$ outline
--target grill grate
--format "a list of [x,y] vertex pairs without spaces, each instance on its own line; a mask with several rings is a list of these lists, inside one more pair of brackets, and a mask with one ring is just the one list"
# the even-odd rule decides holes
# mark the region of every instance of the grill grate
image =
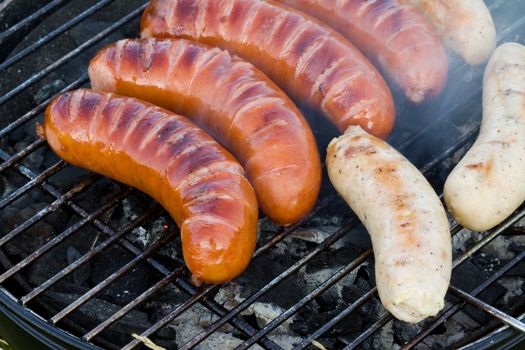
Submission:
[[[54,185],[53,178],[72,168],[60,160],[42,170],[35,170],[25,161],[37,151],[45,148],[45,141],[35,138],[19,151],[9,153],[6,146],[13,134],[35,122],[53,97],[31,104],[21,113],[12,115],[0,124],[0,175],[11,173],[25,181],[0,198],[0,210],[8,208],[22,197],[34,191],[43,191],[49,199],[47,205],[35,211],[33,215],[0,237],[0,262],[4,265],[0,272],[0,300],[16,310],[33,310],[27,317],[43,326],[48,322],[63,332],[74,333],[68,336],[72,345],[82,348],[95,348],[97,344],[113,348],[122,347],[105,340],[104,334],[135,309],[157,295],[167,286],[173,286],[186,293],[186,299],[148,328],[133,330],[144,337],[153,336],[195,305],[200,304],[217,318],[180,348],[188,349],[196,346],[227,324],[244,334],[244,342],[237,349],[246,349],[256,344],[265,349],[282,349],[270,336],[273,331],[306,307],[372,257],[371,248],[364,248],[358,256],[303,296],[298,296],[296,302],[262,328],[255,326],[241,314],[264,295],[276,290],[278,286],[346,236],[360,224],[353,215],[336,231],[251,295],[231,309],[216,302],[212,296],[223,286],[207,286],[197,289],[191,284],[180,260],[177,266],[168,266],[156,257],[156,253],[178,234],[175,227],[164,228],[166,235],[143,249],[129,239],[128,235],[143,224],[159,217],[162,208],[155,204],[142,209],[142,213],[114,230],[106,214],[132,196],[140,196],[137,191],[114,184],[115,192],[95,210],[87,210],[82,203],[82,196],[89,196],[93,187],[102,180],[100,176],[87,175],[67,189]],[[392,138],[392,143],[402,152],[417,159],[417,153],[430,135],[450,123],[450,117],[463,114],[468,107],[473,120],[479,120],[480,69],[469,68],[456,61],[450,71],[451,79],[472,74],[466,83],[472,89],[457,88],[463,91],[461,100],[440,106],[439,101],[422,107],[401,106],[401,114],[431,113],[438,106],[438,112],[432,121],[421,122],[413,132],[401,125]],[[99,48],[121,28],[127,26],[138,28],[137,19],[145,7],[143,2],[129,2],[138,5],[133,11],[113,19],[113,23],[42,69],[37,69],[22,81],[3,81],[0,85],[0,111],[5,114],[11,106],[24,101],[23,106],[27,106],[27,92],[38,88],[38,84],[49,84],[64,66],[75,63],[92,48]],[[483,301],[478,295],[524,260],[524,251],[507,262],[474,289],[467,292],[451,285],[447,297],[448,305],[437,317],[427,321],[403,348],[414,348],[459,311],[470,305],[490,316],[492,321],[486,328],[487,333],[502,323],[525,333],[523,314],[516,318]],[[131,270],[144,263],[157,272],[157,280],[108,318],[88,330],[74,324],[72,315],[119,279],[126,279]],[[83,292],[79,298],[60,310],[45,305],[45,293],[62,280],[84,267],[103,252],[118,245],[131,255],[131,259],[91,288]],[[74,235],[79,234],[86,226],[93,226],[104,238],[83,255],[34,288],[24,281],[23,271],[42,262],[42,257]],[[11,262],[3,250],[12,241],[52,213],[72,212],[77,221],[16,263]],[[55,40],[99,12],[111,13],[111,6],[120,0],[87,1],[92,6],[73,15],[57,28],[30,43],[0,64],[0,72],[12,71],[29,58],[50,47]],[[450,167],[450,160],[472,142],[479,129],[479,122],[464,119],[467,130],[454,140],[429,151],[437,153],[423,158],[419,168],[430,178]],[[372,287],[330,320],[296,344],[295,349],[305,349],[330,332],[342,321],[364,306],[378,299],[376,287]],[[300,223],[282,229],[259,245],[254,255],[254,261],[266,254],[289,235],[306,226],[322,212],[328,209],[339,198],[328,188],[322,195],[315,210]],[[454,259],[454,269],[472,258],[525,216],[525,209],[521,209],[496,229],[482,234],[482,238]],[[55,0],[0,34],[0,44],[21,29],[76,1]],[[361,346],[394,318],[386,311],[373,323],[363,328],[358,336],[351,340],[340,339],[347,349],[355,349]],[[498,29],[499,41],[518,40],[525,32],[525,17],[518,17]],[[84,65],[80,76],[65,75],[71,82],[62,88],[54,87],[52,95],[86,85],[88,81]],[[490,2],[491,12],[517,12],[518,1],[499,0]],[[123,349],[134,349],[142,344],[130,336]],[[455,235],[466,231],[454,222],[451,233]],[[523,312],[522,305],[514,310],[515,314]],[[9,90],[5,89],[9,82],[16,85]],[[12,280],[19,284],[15,288]]]

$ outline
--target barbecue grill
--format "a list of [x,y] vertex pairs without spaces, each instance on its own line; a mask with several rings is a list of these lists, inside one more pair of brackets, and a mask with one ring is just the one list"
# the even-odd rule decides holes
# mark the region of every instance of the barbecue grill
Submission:
[[[138,191],[70,166],[56,157],[34,131],[48,102],[60,92],[88,85],[87,62],[97,49],[120,38],[138,36],[138,19],[146,5],[144,1],[102,0],[65,0],[43,1],[4,0],[0,5],[0,60],[0,113],[0,311],[3,315],[37,340],[35,348],[136,349],[152,345],[149,341],[165,348],[311,349],[320,348],[449,348],[482,349],[494,346],[507,349],[525,340],[525,206],[499,226],[489,232],[473,233],[451,220],[454,249],[453,275],[446,306],[437,316],[412,326],[396,320],[380,305],[373,277],[373,256],[365,230],[326,180],[315,210],[301,222],[286,228],[276,227],[266,219],[260,219],[257,250],[246,273],[228,284],[194,287],[182,259],[177,228],[160,206]],[[415,163],[440,193],[447,174],[472,143],[479,129],[483,67],[471,67],[452,59],[447,89],[439,98],[414,107],[395,91],[398,121],[389,142]],[[495,20],[499,42],[514,41],[525,43],[525,2],[518,0],[487,1]],[[322,151],[337,132],[320,117],[305,110]],[[20,14],[21,3],[33,4],[32,13]],[[14,346],[19,339],[11,338]]]

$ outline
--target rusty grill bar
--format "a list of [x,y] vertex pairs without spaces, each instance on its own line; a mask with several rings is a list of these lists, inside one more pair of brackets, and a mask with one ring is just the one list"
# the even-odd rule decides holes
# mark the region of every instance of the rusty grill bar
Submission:
[[[147,264],[158,272],[159,279],[117,312],[92,329],[71,336],[75,345],[87,349],[95,348],[95,344],[108,344],[100,337],[114,324],[168,285],[173,285],[187,294],[187,299],[146,330],[136,330],[143,338],[153,335],[198,302],[219,318],[184,345],[183,350],[195,347],[224,325],[229,324],[245,335],[245,341],[237,349],[246,349],[256,344],[266,349],[282,349],[267,336],[299,311],[356,269],[373,255],[371,249],[364,249],[359,256],[331,276],[262,328],[254,326],[241,316],[243,311],[341,239],[360,223],[353,215],[343,226],[270,281],[262,288],[231,309],[224,308],[211,297],[221,286],[207,286],[197,290],[186,277],[182,260],[177,268],[168,268],[155,258],[155,252],[178,233],[175,227],[166,228],[166,235],[145,249],[139,248],[125,236],[145,222],[158,216],[162,209],[155,204],[119,229],[114,229],[101,218],[111,208],[123,201],[137,191],[123,187],[97,209],[90,212],[77,203],[77,197],[101,180],[99,175],[89,175],[66,191],[52,185],[52,177],[70,167],[61,160],[38,174],[24,164],[24,160],[46,144],[35,136],[34,142],[11,155],[0,147],[0,174],[11,171],[26,179],[25,183],[0,200],[0,211],[34,189],[42,190],[52,198],[50,203],[0,238],[1,261],[4,268],[0,277],[1,293],[8,295],[11,280],[20,281],[22,270],[36,263],[45,254],[88,225],[95,227],[103,235],[103,241],[36,288],[25,285],[24,295],[12,298],[25,309],[41,303],[42,294],[59,281],[84,266],[101,252],[115,245],[119,245],[132,255],[132,259],[64,309],[55,311],[52,317],[44,317],[46,321],[58,328],[70,323],[68,316],[120,278],[126,278],[127,272],[140,264]],[[482,301],[477,296],[524,259],[525,251],[512,259],[473,290],[466,291],[450,286],[447,301],[453,294],[456,298],[402,348],[412,349],[468,303],[493,318],[493,328],[502,323],[524,333],[523,315],[514,317]],[[8,243],[50,214],[66,207],[79,217],[78,221],[17,263],[10,263],[2,251]],[[144,9],[144,3],[122,17],[115,19],[114,23],[48,66],[18,84],[0,97],[0,106],[9,103],[19,95],[83,53],[94,45],[101,46],[101,42],[120,28],[137,19]],[[15,66],[28,56],[35,54],[55,39],[116,0],[100,0],[0,64],[0,73]],[[337,315],[295,345],[295,349],[307,348],[351,314],[377,297],[377,289],[372,287]],[[328,207],[337,197],[332,189],[323,195],[314,211],[301,222],[281,230],[258,246],[253,259],[262,256],[286,237],[312,220],[318,212]],[[483,238],[454,260],[454,269],[464,263],[525,216],[525,209],[520,209],[498,227],[484,234]],[[435,157],[420,165],[420,169],[428,176],[459,150],[473,140],[478,131],[479,122],[455,143]],[[52,98],[51,96],[20,116],[10,116],[11,123],[0,127],[0,141],[39,117]],[[439,113],[433,122],[410,136],[393,143],[401,152],[406,151],[448,116],[459,110],[462,106],[454,105]],[[0,43],[20,29],[58,9],[67,2],[63,0],[55,0],[0,34]],[[394,318],[389,313],[385,313],[348,344],[345,349],[355,349]],[[499,40],[511,40],[516,31],[525,26],[525,16],[499,31]],[[82,74],[62,89],[55,89],[54,94],[83,86],[87,83],[86,67],[82,67]],[[492,11],[513,2],[509,0],[497,0],[489,4]],[[461,63],[451,67],[450,77],[456,76],[465,68]],[[130,336],[129,343],[123,349],[135,349],[142,343]],[[475,99],[480,90],[468,92],[465,96],[466,101]],[[453,236],[463,229],[455,223],[451,231]]]

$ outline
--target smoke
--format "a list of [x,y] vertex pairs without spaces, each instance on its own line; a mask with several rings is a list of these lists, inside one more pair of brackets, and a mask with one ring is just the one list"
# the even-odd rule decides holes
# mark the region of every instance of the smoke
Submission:
[[[391,85],[396,104],[397,118],[395,129],[387,141],[401,152],[417,166],[422,167],[446,152],[458,148],[458,151],[452,152],[438,164],[435,170],[428,176],[436,189],[440,192],[445,179],[451,169],[468,149],[475,138],[482,115],[482,104],[481,100],[484,71],[486,64],[474,66],[468,65],[451,51],[447,50],[449,62],[449,77],[447,85],[440,96],[417,105],[413,104]],[[525,45],[525,1],[517,0],[493,0],[486,2],[493,17],[497,32],[498,46],[505,42],[514,41]],[[462,147],[456,147],[458,142],[462,142]]]

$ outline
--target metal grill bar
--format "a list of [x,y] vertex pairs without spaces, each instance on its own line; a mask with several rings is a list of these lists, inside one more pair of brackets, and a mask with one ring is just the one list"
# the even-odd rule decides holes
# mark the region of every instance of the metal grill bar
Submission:
[[0,131],[0,138],[4,137],[25,123],[34,118],[45,109],[50,102],[57,96],[61,93],[74,89],[79,87],[88,81],[88,77],[87,73],[84,73],[76,80],[67,86],[63,89],[57,94],[46,100],[13,122]]
[[[509,227],[515,222],[521,219],[525,214],[525,208],[516,214],[504,224],[500,226],[491,233],[487,235],[471,248],[459,257],[453,261],[452,265],[453,269],[454,269],[465,261],[475,253],[492,241],[495,238],[505,229],[501,227]],[[352,349],[356,348],[363,341],[380,328],[373,327],[383,322],[385,323],[393,319],[393,317],[390,313],[385,316],[387,319],[386,321],[381,319],[368,329],[350,344],[345,350]],[[493,316],[499,319],[498,314],[494,314]],[[365,332],[367,337],[361,337]],[[505,322],[502,318],[500,321]],[[488,310],[482,310],[486,312]],[[373,332],[370,330],[373,329]],[[476,305],[479,306],[480,304]]]
[[[191,292],[192,297],[184,303],[180,305],[147,330],[140,335],[143,337],[147,337],[154,333],[181,314],[193,305],[219,287],[219,285],[209,285],[198,293]],[[328,205],[335,196],[333,194],[320,201],[312,211],[300,222],[289,226],[283,229],[280,233],[276,234],[254,252],[253,258],[254,260],[274,245],[313,217],[320,210]],[[140,344],[140,340],[134,339],[122,349],[131,349]],[[281,349],[272,342],[263,339],[264,344],[272,349]],[[256,330],[252,328],[250,335],[254,334]],[[222,312],[221,315],[222,316],[227,312]]]
[[[234,318],[231,322],[233,326],[249,336],[254,333],[256,330],[240,318]],[[205,307],[220,316],[225,315],[225,309],[213,301],[199,300]],[[170,274],[170,270],[166,268],[155,260],[149,257],[146,261],[153,267],[164,275]],[[104,233],[111,236],[116,233],[113,229],[98,220],[94,220],[93,224]],[[136,255],[139,255],[143,252],[128,241],[124,239],[120,244],[127,250]],[[36,176],[33,172],[20,164],[16,164],[14,167],[23,175],[30,179],[34,179]],[[177,286],[192,296],[196,293],[193,287],[187,282],[181,280],[177,282]],[[60,191],[47,183],[43,182],[42,187],[49,193],[57,198],[61,196]],[[87,216],[88,214],[84,209],[71,202],[66,202],[75,212],[83,217]],[[279,348],[272,342],[266,339],[261,342],[266,348],[273,349]],[[4,152],[0,150],[0,158],[9,159],[9,156]]]
[[[217,285],[207,287],[201,291],[193,295],[191,299],[189,299],[180,305],[174,310],[168,314],[158,321],[148,329],[141,334],[142,337],[148,337],[159,330],[172,320],[177,316],[187,310],[200,299],[204,298],[205,295],[211,290],[217,288]],[[134,348],[140,344],[140,340],[134,339],[132,341],[122,348],[122,350],[129,350]]]
[[[492,343],[499,341],[496,339],[501,336],[506,331],[509,329],[509,326],[505,325],[489,333],[486,331],[494,329],[497,323],[493,321],[488,325],[477,330],[471,335],[470,341],[461,342],[458,347],[458,343],[454,344],[455,348],[460,349],[475,349],[477,345],[485,343],[489,341]],[[516,345],[522,342],[525,338],[525,334],[522,334],[512,341],[512,344],[505,344],[505,346],[511,346]],[[525,322],[525,313],[523,313],[517,318],[524,322]]]
[[[433,330],[452,316],[464,306],[466,302],[459,302],[441,313],[441,315],[430,325],[413,338],[413,339],[401,348],[403,350],[408,350],[414,347],[430,334]],[[476,296],[496,281],[525,258],[525,251],[518,255],[513,259],[471,292],[469,294],[474,297]]]
[[259,338],[266,335],[289,318],[305,305],[314,299],[339,281],[360,265],[368,258],[372,255],[372,249],[368,249],[348,265],[340,270],[339,271],[317,287],[293,306],[284,312],[269,323],[262,329],[245,342],[236,348],[236,350],[244,350],[256,343]]
[[47,34],[26,48],[17,53],[5,61],[0,65],[0,71],[6,69],[16,63],[30,54],[53,39],[57,37],[80,22],[98,11],[110,3],[115,0],[101,0],[91,7],[72,19],[56,29]]
[[362,333],[354,340],[343,349],[345,350],[351,350],[355,349],[365,340],[370,336],[383,327],[387,323],[392,319],[392,315],[388,312],[387,312],[381,316],[379,320],[366,329],[366,331]]
[[72,189],[66,193],[49,205],[45,207],[29,219],[24,222],[16,227],[11,231],[2,237],[0,239],[0,248],[12,239],[17,235],[25,230],[34,224],[39,221],[48,214],[54,211],[60,207],[64,203],[70,199],[75,195],[83,191],[90,185],[101,177],[98,175],[91,175],[82,181]]
[[55,283],[87,262],[97,255],[99,253],[123,238],[136,227],[138,226],[149,218],[158,213],[161,208],[159,205],[155,205],[133,220],[119,231],[112,235],[106,240],[95,247],[78,259],[69,265],[42,284],[20,299],[21,303],[25,305],[50,287]]
[[525,324],[513,317],[490,305],[477,298],[476,298],[465,292],[451,285],[449,289],[451,291],[457,296],[480,309],[500,320],[511,327],[525,333]]
[[85,42],[56,61],[31,77],[8,92],[0,98],[0,106],[36,82],[40,80],[48,74],[64,64],[68,62],[82,52],[107,36],[132,20],[136,17],[140,15],[145,8],[147,4],[140,5],[141,6],[122,18],[109,27],[104,30]]
[[4,282],[18,272],[33,262],[45,253],[52,249],[69,237],[75,233],[91,220],[98,217],[111,208],[121,200],[125,198],[132,190],[128,188],[115,195],[105,204],[99,208],[99,209],[88,216],[80,220],[31,254],[0,276],[0,284]]
[[[296,347],[293,349],[303,349],[313,341],[321,336],[331,328],[341,321],[351,313],[361,307],[366,302],[374,297],[377,291],[377,287],[374,286],[371,290],[346,308],[334,318],[303,341]],[[356,339],[352,343],[348,344],[347,348],[356,348],[360,343],[366,339],[394,317],[390,313],[386,313],[377,321]],[[462,228],[456,223],[451,229],[451,234],[452,236],[458,233]]]
[[102,323],[85,335],[83,337],[84,340],[89,341],[102,332],[129,312],[136,307],[156,293],[172,281],[178,274],[182,273],[183,269],[184,268],[180,267],[168,275],[144,292],[139,296],[125,306]]
[[303,349],[310,345],[314,341],[320,337],[328,331],[353,312],[362,306],[371,299],[372,299],[377,291],[377,287],[374,286],[373,288],[364,294],[335,317],[305,339],[294,348],[294,350],[298,350]]
[[[146,337],[152,334],[177,316],[185,310],[180,311],[176,309],[171,314],[159,321],[158,324],[153,325],[149,330],[141,334],[141,335]],[[417,137],[423,133],[418,133],[410,141],[403,144],[401,150],[409,146],[411,142],[415,141]],[[130,349],[139,344],[138,340],[134,340],[125,347]],[[206,336],[199,341],[201,341],[207,336],[211,334],[215,330],[212,330],[201,333],[201,337],[206,332]],[[276,243],[271,240],[266,244],[265,250]],[[324,203],[326,206],[335,196],[335,194],[330,196]],[[464,138],[460,143],[468,141],[468,138]],[[447,111],[447,113],[443,114],[442,117],[446,115],[452,111]],[[185,344],[188,346],[193,346],[196,344]],[[432,166],[435,166],[439,163],[434,162]],[[298,227],[304,223],[302,221],[299,225],[295,225]],[[212,289],[206,292],[211,292]],[[295,226],[293,229],[295,230]],[[233,312],[234,310],[230,311]],[[238,311],[239,312],[243,310]]]
[[[265,293],[265,288],[271,288],[274,286],[274,282],[276,282],[275,285],[281,282],[285,278],[289,276],[293,271],[289,274],[289,270],[299,263],[299,267],[297,269],[303,265],[312,258],[302,261],[308,256],[306,256],[291,267],[291,268],[280,275],[273,280],[267,285],[262,289],[255,293],[249,298],[244,301],[236,307],[229,312],[227,316],[231,314],[233,315],[237,314],[241,312],[254,301],[258,298]],[[215,323],[210,326],[208,330],[205,331],[198,335],[189,342],[182,347],[182,349],[190,348],[194,346],[199,343],[208,336],[222,326],[222,319]],[[428,167],[426,171],[428,172],[431,168],[437,165],[439,163],[431,161],[432,167]],[[464,137],[459,144],[467,141],[469,137]],[[451,232],[458,232],[457,228]],[[326,241],[316,248],[317,249],[326,242]],[[347,227],[348,231],[353,227]],[[349,226],[353,226],[350,223]],[[274,325],[278,327],[278,324]],[[336,232],[334,235],[338,234]],[[337,237],[336,241],[339,239]],[[311,252],[312,254],[315,250]]]
[[286,270],[280,274],[262,288],[260,289],[231,310],[220,319],[215,322],[207,329],[199,334],[179,349],[183,350],[188,349],[198,344],[208,336],[224,325],[227,321],[247,308],[251,304],[271,289],[280,283],[292,274],[299,270],[305,264],[337,241],[350,231],[354,224],[358,221],[354,218],[320,244]]
[[55,174],[67,166],[66,162],[60,161],[55,164],[42,173],[2,199],[0,202],[0,209],[2,209],[27,192],[31,189],[41,184],[48,178]]
[[60,312],[58,314],[51,318],[51,323],[55,324],[67,316],[108,286],[113,282],[124,275],[128,271],[140,263],[157,250],[160,246],[164,245],[172,239],[178,232],[178,230],[172,230],[169,234],[161,238],[149,247],[141,254],[132,259],[132,260],[98,284]]
[[[299,344],[295,349],[303,349],[309,345],[313,340],[317,339],[342,320],[374,296],[377,289],[375,286],[373,289],[366,293],[366,294],[344,310],[334,318]],[[507,228],[511,226],[523,216],[525,216],[525,208],[523,212],[519,212],[510,220],[486,236],[469,250],[459,257],[453,262],[454,269],[480,249],[486,245],[500,233]],[[390,313],[378,320],[371,328],[369,328],[349,345],[349,348],[354,348],[371,335],[378,329],[385,323],[394,318]],[[454,235],[462,229],[457,223],[451,228],[451,234]],[[380,324],[382,325],[378,328],[377,328]]]
[[29,145],[25,148],[21,150],[14,155],[8,160],[0,164],[0,173],[4,171],[6,169],[12,166],[12,165],[28,155],[45,144],[45,141],[41,139],[37,139],[36,141]]
[[54,9],[57,8],[67,0],[54,0],[33,13],[19,22],[4,31],[0,35],[0,44],[11,35],[20,29],[24,27],[29,25],[35,21],[39,19]]

